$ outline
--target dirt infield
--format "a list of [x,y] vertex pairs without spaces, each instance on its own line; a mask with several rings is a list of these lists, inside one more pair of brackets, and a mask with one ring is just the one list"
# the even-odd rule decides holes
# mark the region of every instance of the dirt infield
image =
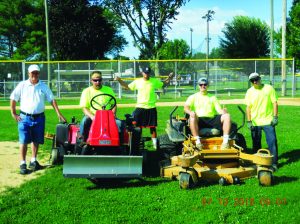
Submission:
[[[41,170],[27,175],[20,175],[19,172],[19,164],[20,159],[19,146],[18,142],[0,142],[0,194],[4,192],[7,188],[16,187],[20,186],[23,183],[27,181],[38,177],[43,174],[45,170]],[[30,154],[31,149],[28,149],[28,156],[26,157],[30,158],[31,152]],[[41,160],[42,164],[45,165],[47,161]]]

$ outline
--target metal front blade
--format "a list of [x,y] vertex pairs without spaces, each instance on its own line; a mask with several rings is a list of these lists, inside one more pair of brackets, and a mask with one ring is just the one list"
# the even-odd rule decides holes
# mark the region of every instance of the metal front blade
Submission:
[[97,155],[93,156],[83,155],[65,155],[64,158],[63,169],[63,173],[64,177],[90,178],[134,178],[142,176],[142,168],[143,156],[109,156]]

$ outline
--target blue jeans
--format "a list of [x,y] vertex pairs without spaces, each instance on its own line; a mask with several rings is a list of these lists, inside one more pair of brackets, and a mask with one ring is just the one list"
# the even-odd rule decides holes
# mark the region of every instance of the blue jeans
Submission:
[[266,136],[266,140],[268,145],[268,148],[273,156],[273,164],[277,164],[278,158],[278,152],[277,139],[276,134],[275,127],[274,127],[270,125],[265,125],[267,126],[255,126],[253,131],[252,129],[251,133],[253,146],[253,150],[256,152],[259,149],[261,149],[261,145],[262,131],[263,130]]

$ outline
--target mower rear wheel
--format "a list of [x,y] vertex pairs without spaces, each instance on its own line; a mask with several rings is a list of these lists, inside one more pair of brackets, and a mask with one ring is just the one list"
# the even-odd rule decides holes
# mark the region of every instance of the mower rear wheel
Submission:
[[266,171],[262,170],[263,171],[259,171],[258,175],[259,183],[261,186],[270,186],[272,185],[272,181],[273,177],[271,172],[270,171]]
[[52,148],[50,160],[50,164],[53,165],[57,165],[58,163],[58,153],[59,153],[57,148]]
[[194,187],[195,185],[194,181],[193,181],[192,177],[189,173],[183,172],[181,172],[179,176],[179,184],[181,189],[190,189]]

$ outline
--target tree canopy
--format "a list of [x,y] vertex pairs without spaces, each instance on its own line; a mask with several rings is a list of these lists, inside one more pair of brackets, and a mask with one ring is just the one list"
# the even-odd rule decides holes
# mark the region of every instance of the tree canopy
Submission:
[[159,59],[185,59],[189,57],[190,55],[190,48],[186,41],[181,39],[175,39],[172,41],[168,41],[162,45],[162,46],[159,51]]
[[113,23],[116,21],[110,13],[105,11],[102,7],[95,5],[90,5],[89,1],[85,0],[50,0],[50,9],[49,18],[51,46],[56,59],[61,60],[103,59],[105,57],[105,53],[112,53],[116,54],[123,49],[123,47],[127,42],[120,34],[119,29],[119,24]]
[[221,50],[224,57],[231,58],[255,58],[264,57],[268,56],[269,52],[269,29],[268,25],[260,20],[255,18],[251,18],[244,16],[236,16],[231,23],[226,23],[224,28],[222,31],[226,37],[221,38],[220,45]]
[[297,65],[299,65],[300,61],[300,0],[294,0],[293,3],[291,10],[289,14],[290,15],[290,19],[287,23],[287,33],[286,37],[287,45],[287,52],[288,56],[292,57],[296,57]]
[[183,5],[189,0],[117,0],[105,0],[97,2],[101,2],[118,17],[125,25],[129,30],[133,38],[135,47],[137,47],[140,51],[140,59],[155,59],[159,58],[159,50],[163,45],[166,40],[166,32],[170,26],[173,20],[175,20],[178,14],[178,9]]
[[7,59],[21,59],[33,57],[37,52],[46,52],[46,44],[44,30],[44,9],[41,0],[22,0],[16,1],[6,0],[2,0],[0,3],[0,57]]

